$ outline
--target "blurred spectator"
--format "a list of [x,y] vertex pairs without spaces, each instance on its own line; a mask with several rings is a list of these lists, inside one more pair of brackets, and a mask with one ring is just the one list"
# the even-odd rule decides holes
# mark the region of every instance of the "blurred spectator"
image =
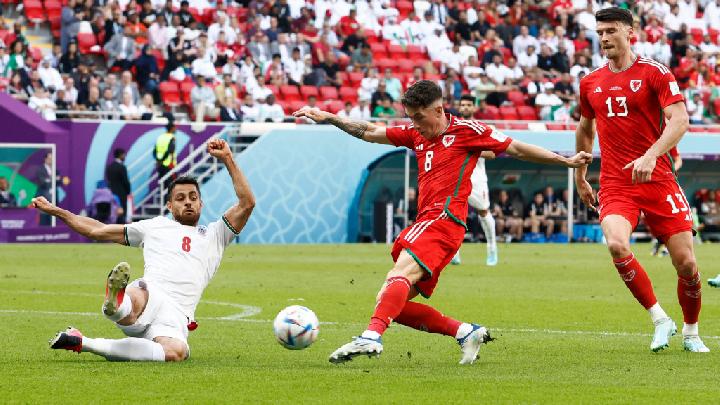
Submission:
[[523,234],[523,221],[522,219],[510,200],[507,191],[501,189],[498,200],[493,207],[493,215],[496,221],[497,235],[504,235],[507,229],[508,230],[511,238],[513,238],[517,241],[521,241]]
[[558,122],[569,122],[571,118],[572,108],[570,100],[565,99],[567,100],[563,100],[563,104],[552,112],[552,120]]
[[134,64],[136,71],[135,77],[141,90],[152,94],[156,94],[159,83],[159,70],[155,56],[149,53],[150,49],[150,45],[144,45],[141,54],[134,62]]
[[214,90],[217,102],[219,106],[226,106],[226,99],[232,99],[234,100],[238,98],[237,90],[230,74],[223,74],[223,81],[220,85],[216,86]]
[[266,66],[265,71],[264,80],[278,87],[287,84],[287,75],[279,53],[277,53],[272,56],[272,61]]
[[377,89],[379,84],[378,74],[377,69],[373,67],[366,72],[365,76],[362,80],[360,86],[358,90],[358,94],[359,98],[364,99],[370,100]]
[[527,71],[531,70],[538,66],[538,54],[537,56],[535,45],[529,45],[524,52],[518,55],[518,64],[523,70]]
[[127,203],[127,197],[132,194],[131,185],[125,164],[126,152],[123,148],[116,148],[113,153],[114,161],[105,169],[105,178],[109,188],[118,199],[123,212],[118,215],[117,222],[118,223],[122,224],[126,222]]
[[215,76],[216,72],[212,57],[207,49],[200,47],[198,49],[197,58],[194,59],[191,64],[192,68],[192,74],[194,78],[204,77],[210,79]]
[[[43,165],[37,167],[33,180],[35,185],[37,186],[34,197],[45,197],[48,201],[53,202],[54,189],[52,189],[53,175],[54,177],[53,168],[53,156],[52,152],[47,152],[44,157]],[[51,215],[41,212],[40,215],[39,225],[43,226],[47,226],[51,225]]]
[[108,66],[112,67],[116,66],[124,70],[129,70],[133,64],[133,58],[135,54],[136,44],[135,40],[132,38],[133,34],[131,25],[126,25],[123,32],[114,35],[110,41],[105,44],[104,49],[107,53],[108,57]]
[[116,111],[117,102],[116,104],[115,99],[113,92],[113,88],[108,87],[103,90],[103,96],[100,100],[100,107],[101,111]]
[[87,207],[87,216],[101,222],[107,224],[124,223],[124,219],[121,223],[118,215],[124,216],[125,213],[123,208],[119,204],[118,197],[112,193],[103,179],[97,182],[96,188]]
[[49,121],[53,121],[56,120],[56,105],[48,95],[45,89],[41,87],[38,87],[28,101],[28,107],[40,114],[43,118]]
[[79,22],[85,18],[84,12],[79,9],[76,9],[76,0],[69,0],[65,6],[61,9],[61,21],[60,42],[62,51],[65,52],[71,40],[77,36]]
[[242,113],[236,106],[236,99],[232,97],[227,97],[220,112],[220,117],[221,121],[226,122],[240,122],[243,120]]
[[140,101],[140,93],[137,85],[132,79],[132,73],[129,71],[124,71],[121,75],[120,81],[113,90],[116,102],[122,102],[124,93],[129,93],[131,97],[132,104],[137,105]]
[[72,109],[75,109],[77,103],[78,93],[74,83],[74,79],[71,77],[66,77],[64,86],[65,94],[64,99]]
[[180,4],[180,10],[176,13],[180,18],[180,22],[184,27],[188,27],[195,22],[195,19],[190,11],[190,6],[188,0],[182,0]]
[[690,124],[699,125],[707,124],[708,123],[705,118],[705,106],[700,93],[699,92],[695,92],[692,97],[686,100],[687,111],[689,118]]
[[161,115],[159,110],[154,103],[154,97],[149,93],[145,93],[142,97],[141,105],[138,108],[139,119],[144,120],[152,120],[156,116]]
[[27,50],[24,44],[20,41],[13,41],[10,48],[11,50],[8,60],[6,64],[3,76],[6,77],[10,76],[10,72],[23,68],[25,65],[25,58],[27,55]]
[[8,53],[6,52],[6,48],[4,43],[0,43],[0,77],[5,77],[5,73],[9,62],[10,57]]
[[567,100],[573,103],[576,99],[576,96],[573,85],[573,80],[572,76],[568,73],[564,73],[559,81],[555,84],[554,89],[555,92],[561,100]]
[[46,88],[52,90],[60,89],[63,85],[63,80],[58,70],[51,66],[51,57],[47,56],[43,58],[43,59],[40,65],[37,70],[43,85]]
[[462,82],[460,80],[456,71],[452,69],[448,69],[446,77],[442,82],[443,93],[446,99],[450,101],[459,100],[462,94],[463,88]]
[[156,19],[150,26],[148,30],[149,45],[153,49],[166,50],[171,38],[165,15],[163,13],[159,13],[156,17]]
[[542,225],[545,229],[545,234],[546,238],[550,238],[554,232],[554,228],[555,224],[554,220],[550,218],[550,205],[545,200],[542,193],[536,193],[532,202],[528,205],[527,209],[528,215],[525,220],[525,227],[530,227],[532,233],[538,234]]
[[371,68],[373,61],[373,57],[370,46],[368,44],[364,44],[363,46],[355,50],[352,55],[351,63],[356,71],[362,71],[364,72]]
[[146,1],[140,4],[142,8],[139,15],[139,21],[148,29],[152,24],[156,22],[158,15],[153,8],[153,5],[151,1]]
[[376,118],[392,118],[397,115],[395,109],[393,108],[391,99],[388,97],[383,97],[378,100],[378,103],[374,109],[372,116]]
[[293,49],[291,59],[287,62],[286,67],[287,72],[288,76],[288,83],[294,85],[302,85],[303,81],[303,77],[305,70],[305,61],[301,58],[300,49],[296,47]]
[[283,122],[285,115],[283,108],[279,105],[275,103],[275,96],[271,94],[267,98],[265,103],[259,106],[258,119],[259,122],[273,122],[278,123]]
[[337,74],[341,69],[338,63],[335,55],[333,51],[329,51],[326,56],[325,60],[320,64],[320,79],[318,85],[325,86],[329,85],[338,87],[342,85],[341,81],[338,78]]
[[654,54],[654,47],[652,43],[647,40],[647,33],[644,31],[640,31],[638,41],[632,45],[632,49],[635,54],[641,56],[641,57],[652,58]]
[[399,79],[394,76],[392,69],[386,67],[385,72],[384,79],[386,91],[392,99],[394,101],[399,100],[403,89],[402,84]]
[[122,98],[121,102],[118,106],[118,109],[121,114],[121,119],[126,120],[136,120],[140,119],[140,113],[137,105],[133,103],[133,98],[131,93],[127,92],[122,92]]
[[359,99],[359,104],[353,107],[350,113],[350,118],[354,119],[363,120],[367,121],[373,116],[369,107],[369,103],[367,99]]
[[378,83],[377,89],[373,93],[371,97],[370,104],[370,108],[374,115],[377,106],[383,98],[387,98],[391,100],[391,102],[395,100],[391,96],[387,91],[386,87],[387,87],[384,79],[380,79]]
[[252,95],[248,93],[244,97],[243,102],[240,108],[244,121],[249,122],[257,122],[259,118],[259,108],[255,104]]
[[10,191],[10,187],[8,181],[5,177],[0,177],[0,208],[13,207],[17,207],[17,202],[16,198]]
[[559,106],[563,104],[562,100],[554,92],[554,85],[550,82],[543,84],[544,92],[537,95],[535,99],[535,106],[540,108],[539,114],[542,120],[552,120],[552,113],[555,107]]
[[264,100],[268,97],[273,94],[271,89],[265,86],[265,82],[260,74],[256,74],[255,78],[258,84],[251,90],[254,101],[260,101]]
[[658,41],[654,43],[654,54],[653,58],[663,64],[669,67],[672,57],[672,49],[670,45],[666,35],[662,35]]
[[219,109],[215,107],[216,101],[216,97],[214,91],[207,83],[207,82],[212,80],[212,78],[206,78],[200,75],[197,79],[197,85],[191,91],[190,96],[194,112],[195,112],[197,121],[203,121],[206,116],[212,119],[216,119],[219,115]]
[[81,58],[77,70],[73,76],[74,84],[77,90],[77,96],[76,105],[81,106],[86,105],[89,95],[89,89],[90,87],[99,83],[99,79],[92,70],[94,64],[90,58]]
[[337,115],[342,118],[351,118],[350,114],[351,114],[353,107],[352,103],[348,101],[346,101],[344,105],[343,109],[337,112]]
[[339,31],[343,37],[346,37],[357,32],[360,27],[360,25],[357,20],[357,11],[355,6],[351,6],[350,10],[348,15],[341,17],[339,21]]
[[497,87],[495,83],[491,81],[485,72],[480,72],[480,80],[475,86],[473,90],[473,94],[479,102],[486,100],[489,94],[495,91]]
[[[54,93],[54,97],[53,101],[55,105],[57,111],[69,111],[74,109],[72,104],[67,101],[66,91],[65,88],[60,88]],[[69,117],[67,113],[56,113],[56,119],[66,119]]]
[[[99,88],[95,86],[89,88],[88,95],[88,100],[84,105],[82,109],[89,111],[102,111],[102,108],[100,104],[100,95]],[[100,118],[99,116],[95,118]]]

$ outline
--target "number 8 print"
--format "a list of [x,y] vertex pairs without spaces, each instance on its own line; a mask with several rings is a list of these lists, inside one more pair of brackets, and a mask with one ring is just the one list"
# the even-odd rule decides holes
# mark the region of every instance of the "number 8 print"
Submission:
[[431,170],[432,166],[432,159],[434,154],[433,151],[427,151],[425,157],[425,164],[424,166],[425,172],[429,172]]

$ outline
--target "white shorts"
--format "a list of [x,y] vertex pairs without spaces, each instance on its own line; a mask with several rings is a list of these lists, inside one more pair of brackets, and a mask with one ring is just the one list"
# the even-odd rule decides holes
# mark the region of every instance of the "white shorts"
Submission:
[[473,182],[472,186],[472,190],[468,201],[471,206],[478,210],[488,210],[490,207],[489,192],[487,182],[481,181]]
[[148,300],[145,308],[135,324],[128,326],[116,324],[124,333],[126,336],[142,338],[150,340],[160,336],[175,338],[181,340],[187,345],[188,334],[189,332],[187,327],[188,319],[175,303],[160,289],[153,286],[142,279],[135,279],[128,287],[144,289],[148,291]]

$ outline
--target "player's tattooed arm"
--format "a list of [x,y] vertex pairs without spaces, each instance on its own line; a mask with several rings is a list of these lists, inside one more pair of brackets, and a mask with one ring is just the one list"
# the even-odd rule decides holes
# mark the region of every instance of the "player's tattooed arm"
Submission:
[[305,107],[293,113],[294,117],[304,117],[312,120],[318,123],[325,123],[333,125],[354,137],[363,140],[367,142],[385,144],[391,144],[390,140],[387,138],[385,126],[379,126],[367,121],[355,120],[347,118],[342,118],[334,114],[315,108]]

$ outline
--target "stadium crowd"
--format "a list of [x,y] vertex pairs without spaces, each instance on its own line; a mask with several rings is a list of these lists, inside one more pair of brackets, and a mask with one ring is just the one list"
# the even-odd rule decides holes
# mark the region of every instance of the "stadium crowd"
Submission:
[[720,109],[720,66],[717,62],[720,21],[720,0],[646,0],[642,1],[546,0],[515,1],[395,0],[272,0],[268,1],[150,0],[95,1],[91,0],[23,0],[25,17],[32,23],[49,22],[57,42],[46,57],[28,41],[19,22],[10,27],[0,21],[0,87],[49,119],[64,118],[55,112],[62,110],[112,111],[126,119],[149,119],[166,109],[187,110],[197,119],[233,121],[283,121],[291,111],[306,105],[319,105],[349,117],[389,119],[403,115],[398,96],[412,83],[422,78],[436,80],[444,89],[447,106],[451,112],[464,92],[476,95],[479,104],[477,118],[488,120],[542,120],[566,123],[578,117],[576,98],[580,78],[603,63],[595,30],[594,11],[613,5],[630,8],[637,14],[635,52],[671,66],[685,94],[692,124],[716,123]]

